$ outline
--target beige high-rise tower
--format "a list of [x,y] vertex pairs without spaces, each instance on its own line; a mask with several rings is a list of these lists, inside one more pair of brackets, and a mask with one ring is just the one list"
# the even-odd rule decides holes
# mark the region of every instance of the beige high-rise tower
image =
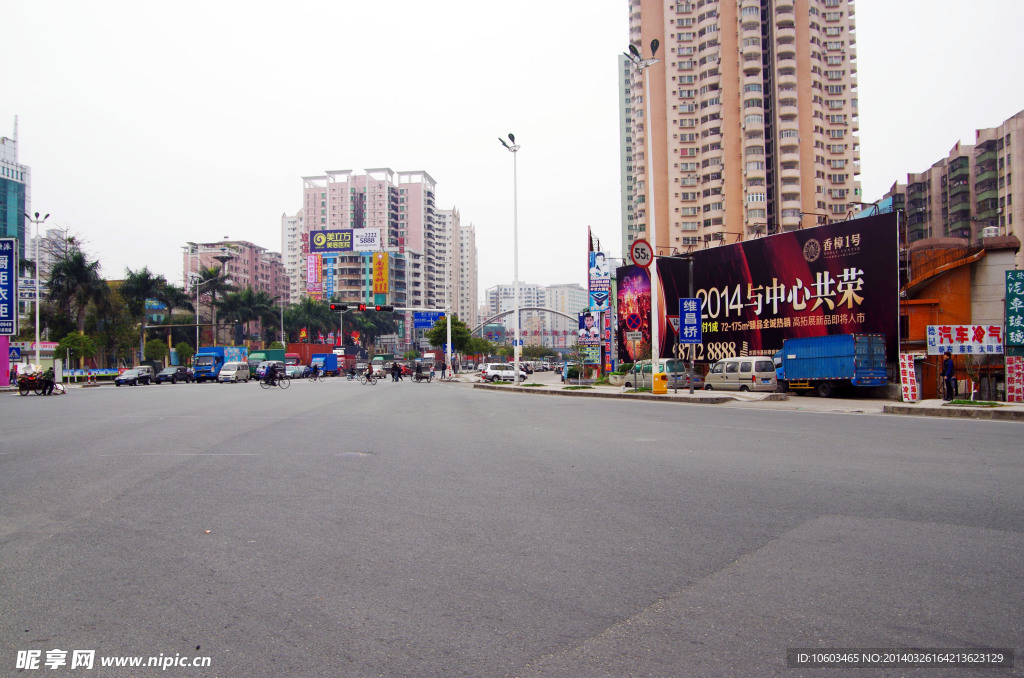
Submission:
[[[646,103],[640,73],[633,71],[625,127],[632,163],[634,221],[624,232],[623,249],[628,252],[630,239],[649,238],[647,206],[655,205],[659,254],[741,240],[845,218],[860,200],[855,27],[853,0],[720,0],[684,2],[669,0],[630,0],[630,39],[648,59],[652,38],[660,40],[659,63],[647,69],[652,99]],[[651,105],[654,159],[646,158],[645,105]],[[645,199],[647,161],[653,160],[653,201]]]

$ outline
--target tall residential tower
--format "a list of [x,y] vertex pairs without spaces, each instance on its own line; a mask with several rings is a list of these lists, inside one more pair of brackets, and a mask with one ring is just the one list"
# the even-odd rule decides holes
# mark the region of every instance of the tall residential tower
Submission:
[[[649,207],[655,208],[658,253],[685,251],[688,247],[721,244],[844,218],[860,198],[854,1],[850,0],[699,0],[693,3],[670,0],[630,0],[630,41],[649,59],[652,39],[660,41],[659,63],[647,69],[652,101],[644,101],[644,85],[637,71],[633,72],[628,116],[635,182],[633,238],[649,238]],[[653,201],[647,199],[647,165],[653,169]],[[652,135],[654,158],[646,158],[646,135]],[[651,107],[652,130],[645,130],[645,106]]]

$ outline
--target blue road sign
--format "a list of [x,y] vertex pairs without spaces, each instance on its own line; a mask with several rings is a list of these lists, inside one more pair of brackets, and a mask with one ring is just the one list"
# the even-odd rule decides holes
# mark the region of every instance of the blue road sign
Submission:
[[21,358],[21,347],[10,347],[9,358],[10,361],[19,361]]
[[702,301],[698,298],[679,298],[679,344],[702,344]]
[[418,311],[414,313],[414,329],[429,329],[433,327],[440,318],[444,317],[444,312],[440,311]]

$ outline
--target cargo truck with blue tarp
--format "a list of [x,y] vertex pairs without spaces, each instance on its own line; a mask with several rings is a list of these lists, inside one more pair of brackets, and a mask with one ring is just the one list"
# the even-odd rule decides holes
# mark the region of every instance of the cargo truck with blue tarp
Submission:
[[884,334],[846,334],[785,339],[781,350],[773,356],[780,390],[802,392],[815,391],[819,396],[828,397],[837,390],[848,387],[869,387],[884,386],[887,382],[886,345]]
[[248,347],[214,346],[211,347],[201,347],[193,358],[193,369],[196,382],[201,383],[207,381],[217,382],[221,368],[228,362],[248,362]]

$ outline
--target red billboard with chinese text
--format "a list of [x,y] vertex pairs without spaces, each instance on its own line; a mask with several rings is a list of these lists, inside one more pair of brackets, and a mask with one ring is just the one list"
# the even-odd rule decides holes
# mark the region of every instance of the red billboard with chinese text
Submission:
[[[668,316],[678,313],[678,299],[694,296],[703,301],[702,328],[704,343],[694,348],[697,361],[711,362],[732,355],[773,355],[787,338],[857,333],[882,333],[886,335],[888,360],[895,361],[898,351],[898,232],[895,212],[764,237],[735,244],[692,252],[693,294],[689,290],[689,260],[682,257],[659,258],[657,262],[660,284],[659,307],[660,353],[664,358],[676,352],[677,337]],[[649,296],[650,281],[644,269],[630,265],[617,270],[619,297],[619,355],[632,357],[632,342],[625,342],[625,320],[631,309],[644,317],[642,346],[650,347]]]

